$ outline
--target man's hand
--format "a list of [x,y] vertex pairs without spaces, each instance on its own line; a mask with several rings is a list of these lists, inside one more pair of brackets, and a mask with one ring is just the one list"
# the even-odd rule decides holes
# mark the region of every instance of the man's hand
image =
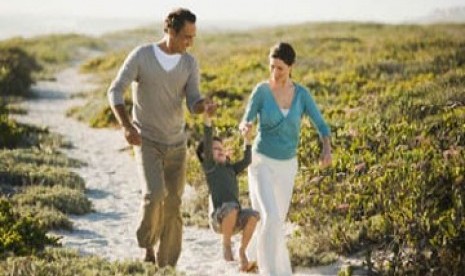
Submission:
[[137,129],[132,125],[128,125],[130,126],[123,126],[124,135],[126,140],[130,145],[139,146],[141,145],[141,136]]

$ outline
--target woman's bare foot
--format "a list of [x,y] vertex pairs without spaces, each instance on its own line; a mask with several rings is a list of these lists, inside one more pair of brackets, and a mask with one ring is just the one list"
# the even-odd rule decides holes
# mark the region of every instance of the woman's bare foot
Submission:
[[231,245],[223,244],[223,251],[224,259],[227,261],[234,261],[234,258],[233,257]]
[[248,264],[247,270],[245,272],[249,273],[256,274],[259,272],[257,262],[253,261],[250,261]]

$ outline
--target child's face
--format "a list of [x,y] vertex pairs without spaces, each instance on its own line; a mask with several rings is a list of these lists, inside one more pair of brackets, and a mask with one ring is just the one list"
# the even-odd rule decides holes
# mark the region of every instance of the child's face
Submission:
[[217,141],[213,141],[212,148],[213,154],[213,158],[215,162],[220,163],[225,163],[227,158],[227,156],[224,150],[223,145],[221,142]]

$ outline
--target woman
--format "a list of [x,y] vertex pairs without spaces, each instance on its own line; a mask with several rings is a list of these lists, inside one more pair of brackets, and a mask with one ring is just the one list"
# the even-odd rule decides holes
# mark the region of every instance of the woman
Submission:
[[297,162],[296,153],[300,133],[301,119],[304,114],[309,117],[318,131],[323,143],[321,164],[325,167],[331,165],[330,131],[312,97],[307,89],[291,80],[292,67],[295,61],[295,51],[289,43],[279,43],[270,49],[270,79],[259,83],[252,92],[240,127],[240,131],[246,131],[251,127],[254,120],[258,117],[258,132],[253,145],[252,163],[249,168],[248,173],[251,202],[254,209],[260,212],[262,220],[258,226],[248,250],[249,260],[257,260],[259,269],[261,275],[276,275],[283,276],[292,274],[291,265],[285,239],[284,225],[291,199],[295,176],[297,172]]

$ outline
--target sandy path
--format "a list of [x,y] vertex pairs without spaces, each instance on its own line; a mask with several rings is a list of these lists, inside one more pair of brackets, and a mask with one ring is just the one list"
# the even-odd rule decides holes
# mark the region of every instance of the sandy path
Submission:
[[[140,258],[144,252],[137,245],[135,234],[139,216],[139,210],[141,195],[139,185],[137,181],[135,163],[127,150],[127,145],[120,131],[109,129],[93,129],[84,124],[65,116],[66,110],[73,106],[83,104],[83,99],[72,99],[70,95],[92,89],[93,85],[90,78],[79,74],[76,68],[70,68],[58,73],[54,82],[39,82],[33,89],[40,97],[25,102],[24,106],[28,111],[27,115],[16,116],[17,121],[46,126],[52,131],[64,135],[65,139],[72,143],[73,148],[62,150],[69,156],[85,162],[89,165],[75,170],[86,180],[86,194],[92,201],[96,212],[82,216],[71,216],[75,230],[71,232],[57,232],[63,236],[62,242],[64,246],[79,249],[82,253],[93,254],[113,260],[134,259]],[[200,229],[193,227],[185,227],[183,241],[183,250],[177,268],[189,275],[238,275],[237,262],[225,263],[221,257],[221,248],[219,236],[206,229]],[[337,265],[327,267],[303,270],[299,269],[297,275],[337,275]],[[192,193],[188,187],[186,192],[187,196]]]

